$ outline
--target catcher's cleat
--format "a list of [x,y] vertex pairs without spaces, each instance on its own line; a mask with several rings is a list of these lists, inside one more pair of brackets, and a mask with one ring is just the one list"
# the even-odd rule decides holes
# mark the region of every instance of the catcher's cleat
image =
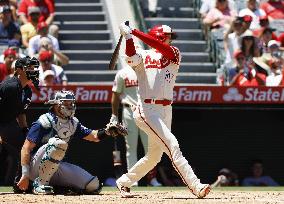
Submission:
[[49,195],[54,194],[53,189],[53,187],[52,186],[48,186],[42,185],[40,186],[34,187],[33,189],[33,193],[39,195]]
[[37,182],[38,177],[33,183],[33,193],[39,195],[49,195],[54,194],[53,187],[51,186],[43,185],[39,185],[38,180]]
[[195,189],[194,191],[193,189],[193,194],[197,196],[198,198],[202,198],[206,197],[209,193],[211,189],[211,186],[208,184],[199,184]]
[[116,182],[117,188],[119,189],[121,197],[124,198],[132,198],[135,196],[130,193],[130,188],[123,186],[117,181]]

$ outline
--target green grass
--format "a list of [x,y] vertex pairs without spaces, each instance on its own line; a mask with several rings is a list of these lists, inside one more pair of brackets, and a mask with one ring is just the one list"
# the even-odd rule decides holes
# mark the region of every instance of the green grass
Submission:
[[[282,187],[219,187],[212,189],[215,191],[284,191],[284,186],[280,186]],[[133,187],[132,190],[135,191],[178,191],[187,190],[187,188],[185,187]],[[12,191],[12,187],[0,187],[0,192],[10,192]],[[104,186],[103,191],[117,191],[117,188],[113,187],[105,187]]]

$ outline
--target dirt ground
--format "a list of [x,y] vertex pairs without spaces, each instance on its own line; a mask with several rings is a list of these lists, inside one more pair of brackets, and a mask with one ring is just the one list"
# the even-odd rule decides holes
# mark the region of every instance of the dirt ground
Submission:
[[43,196],[29,195],[15,194],[7,192],[0,193],[0,204],[15,203],[51,203],[53,204],[70,203],[74,204],[78,203],[109,204],[127,204],[140,203],[147,204],[145,203],[158,204],[186,203],[193,204],[236,204],[234,203],[243,204],[277,204],[284,203],[284,191],[213,191],[204,199],[197,199],[186,190],[182,190],[174,191],[176,190],[154,191],[142,191],[136,190],[132,192],[137,196],[133,198],[124,199],[120,197],[117,191],[104,191],[99,195],[68,196],[61,195],[51,196],[53,195]]

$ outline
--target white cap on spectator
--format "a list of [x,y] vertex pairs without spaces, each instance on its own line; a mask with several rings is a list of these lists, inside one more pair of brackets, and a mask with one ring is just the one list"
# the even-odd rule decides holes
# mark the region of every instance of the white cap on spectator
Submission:
[[250,30],[246,30],[241,36],[241,38],[248,37],[254,37],[253,32]]
[[40,46],[44,45],[48,45],[46,44],[50,45],[51,44],[52,46],[52,42],[50,38],[46,37],[41,37],[43,38],[40,38],[39,44]]
[[270,40],[267,45],[269,46],[267,47],[273,47],[271,46],[275,45],[279,47],[280,47],[280,42],[279,42],[275,40]]
[[47,71],[44,71],[43,76],[44,80],[47,76],[55,76],[54,71],[50,70],[45,70]]
[[31,6],[33,7],[29,7],[28,10],[28,15],[32,14],[33,13],[40,13],[40,8],[35,6]]

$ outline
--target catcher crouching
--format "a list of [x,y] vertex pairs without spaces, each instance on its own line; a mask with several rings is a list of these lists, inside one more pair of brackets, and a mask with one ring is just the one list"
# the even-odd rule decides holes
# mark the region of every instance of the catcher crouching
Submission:
[[81,193],[92,194],[96,194],[101,191],[102,185],[99,181],[97,176],[92,175],[88,172],[80,167],[70,163],[62,161],[68,148],[68,144],[73,137],[79,138],[94,142],[98,142],[107,137],[115,137],[119,135],[125,136],[127,133],[126,129],[122,125],[109,123],[105,128],[97,130],[92,130],[82,125],[74,115],[76,109],[74,93],[68,91],[57,91],[46,104],[52,105],[48,112],[40,116],[38,120],[33,123],[28,133],[25,141],[21,150],[21,158],[22,174],[19,180],[14,186],[14,192],[27,192],[30,188],[34,194],[53,194],[55,185],[59,191],[65,189],[71,189]]

